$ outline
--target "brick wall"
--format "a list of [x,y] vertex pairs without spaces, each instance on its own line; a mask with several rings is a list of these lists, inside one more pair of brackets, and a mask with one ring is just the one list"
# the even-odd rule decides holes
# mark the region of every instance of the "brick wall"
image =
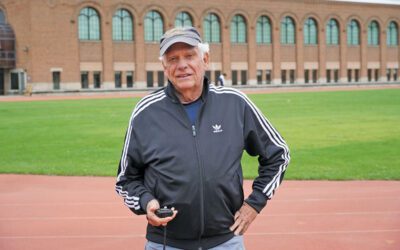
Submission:
[[[386,48],[386,28],[390,21],[395,21],[400,28],[400,6],[346,3],[327,1],[306,0],[302,1],[288,0],[252,0],[246,1],[206,0],[202,1],[190,0],[166,0],[161,2],[153,0],[143,0],[132,2],[118,0],[100,1],[38,0],[33,2],[28,0],[1,0],[0,7],[16,34],[17,68],[26,72],[30,84],[52,90],[52,70],[61,68],[61,89],[71,86],[80,86],[82,65],[91,62],[101,64],[102,82],[109,86],[113,86],[115,65],[123,65],[134,72],[135,87],[146,87],[146,68],[154,68],[153,64],[158,63],[158,44],[144,42],[144,15],[151,10],[159,11],[164,21],[164,30],[173,27],[176,14],[184,10],[192,16],[195,27],[203,34],[203,18],[210,12],[217,14],[221,24],[221,44],[211,44],[211,62],[221,66],[217,70],[227,73],[227,82],[231,81],[232,65],[247,65],[247,84],[256,84],[257,70],[267,70],[256,66],[272,64],[272,78],[275,83],[280,83],[282,63],[291,63],[296,66],[296,82],[301,83],[304,78],[304,62],[313,63],[318,66],[320,82],[324,82],[327,62],[340,64],[340,77],[346,79],[348,62],[359,62],[361,79],[366,78],[368,62],[379,62],[381,75],[386,74],[387,67],[393,67],[399,64],[400,54],[398,47]],[[84,42],[78,40],[78,18],[80,10],[85,7],[92,7],[100,14],[101,40],[96,42]],[[126,8],[133,15],[133,41],[117,42],[112,40],[112,17],[118,8]],[[230,21],[236,13],[242,15],[245,19],[247,27],[247,39],[245,44],[230,44]],[[262,14],[268,16],[272,24],[272,44],[258,46],[255,39],[257,20]],[[291,46],[280,45],[280,20],[287,15],[293,18],[296,26],[296,44]],[[303,42],[303,23],[309,17],[315,18],[318,28],[319,45],[305,46]],[[325,41],[325,24],[331,18],[335,18],[339,23],[341,44],[336,46],[326,46]],[[347,47],[346,36],[347,23],[352,19],[356,19],[360,24],[361,44],[353,47]],[[380,27],[380,45],[376,47],[366,46],[368,24],[375,19]],[[154,71],[154,80],[159,79]]]

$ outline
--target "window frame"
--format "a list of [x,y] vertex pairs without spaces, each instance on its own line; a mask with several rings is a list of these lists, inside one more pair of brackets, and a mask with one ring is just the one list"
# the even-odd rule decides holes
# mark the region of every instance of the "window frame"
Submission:
[[394,47],[399,45],[399,28],[398,24],[394,21],[390,21],[390,22],[387,27],[387,45],[390,47]]
[[210,43],[221,43],[221,23],[219,18],[218,15],[212,12],[209,12],[205,17],[203,20],[203,33],[204,41]]
[[[352,19],[348,22],[347,27],[347,33],[346,31],[347,37],[347,45],[354,46],[359,46],[360,44],[360,25],[358,21],[354,19]],[[358,40],[355,40],[356,39]]]
[[269,17],[264,15],[262,16],[261,16],[257,19],[256,30],[256,43],[259,44],[271,44],[272,42],[272,36],[271,21]]
[[[175,17],[174,23],[175,27],[182,27],[189,26],[193,26],[193,19],[189,12],[184,11],[180,11]],[[189,25],[186,24],[189,22]]]
[[237,14],[232,18],[230,26],[230,39],[231,43],[247,43],[247,25],[245,19],[242,15],[238,14]]
[[[339,24],[337,20],[333,18],[332,18],[327,22],[326,27],[326,44],[329,45],[339,45],[340,43],[340,29]],[[335,33],[336,31],[336,35]]]
[[[295,22],[293,18],[289,16],[285,16],[281,21],[281,29],[280,40],[281,44],[286,45],[292,45],[296,44],[296,26]],[[289,30],[290,27],[293,30]],[[290,35],[289,32],[292,32]]]
[[367,44],[370,46],[378,46],[380,43],[380,38],[379,36],[380,32],[379,25],[377,21],[373,20],[368,25]]
[[317,23],[315,19],[311,17],[307,18],[303,25],[303,34],[304,38],[303,38],[305,46],[306,45],[317,45],[318,43],[318,27]]
[[148,43],[155,42],[159,42],[164,32],[164,21],[162,15],[158,11],[154,10],[149,10],[146,14],[144,18],[144,41]]
[[[117,10],[116,10],[113,16],[112,21],[112,39],[115,41],[133,41],[134,27],[133,17],[131,13],[126,9],[121,8]],[[116,27],[118,25],[119,25],[120,30],[120,34],[117,34]],[[117,24],[117,19],[119,23]],[[120,35],[120,37],[118,36],[116,35]]]
[[101,39],[101,19],[99,13],[95,8],[91,7],[88,6],[81,9],[79,13],[78,20],[78,36],[79,40],[96,41],[100,41]]

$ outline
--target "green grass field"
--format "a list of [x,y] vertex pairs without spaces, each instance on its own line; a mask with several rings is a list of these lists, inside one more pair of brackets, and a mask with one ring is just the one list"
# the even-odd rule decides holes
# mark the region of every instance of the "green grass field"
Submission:
[[[330,180],[367,179],[400,180],[400,89],[379,90],[261,94],[249,95],[284,137],[290,146],[292,160],[286,175],[286,179],[326,179]],[[130,114],[138,99],[124,99],[45,101],[0,103],[0,173],[21,173],[57,175],[86,175],[115,176],[123,144],[124,135]],[[244,172],[247,179],[257,175],[257,160],[246,155],[243,159]]]

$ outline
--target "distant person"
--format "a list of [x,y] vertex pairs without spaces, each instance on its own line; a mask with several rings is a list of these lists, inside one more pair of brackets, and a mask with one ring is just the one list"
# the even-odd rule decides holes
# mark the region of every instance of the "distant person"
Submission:
[[[167,86],[143,98],[136,106],[130,119],[118,171],[116,190],[124,199],[126,205],[136,214],[145,214],[148,222],[145,249],[187,249],[237,250],[244,249],[243,235],[257,215],[272,197],[282,180],[290,158],[288,148],[285,141],[253,103],[240,91],[230,88],[217,88],[206,78],[205,73],[209,65],[209,46],[203,42],[197,30],[192,27],[170,29],[162,37],[160,43],[160,57],[168,82]],[[241,162],[243,149],[253,156],[258,156],[258,175],[254,180],[252,193],[245,199],[243,192],[243,176]],[[165,218],[158,217],[160,207],[171,208],[171,214]]]
[[217,85],[222,86],[226,85],[225,84],[225,78],[226,74],[224,73],[222,74],[220,74],[218,78]]

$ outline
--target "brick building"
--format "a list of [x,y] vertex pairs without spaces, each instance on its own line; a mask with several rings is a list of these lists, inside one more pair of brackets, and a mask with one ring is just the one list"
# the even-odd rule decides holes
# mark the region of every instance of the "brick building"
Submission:
[[227,85],[306,84],[323,83],[376,82],[380,83],[398,81],[400,56],[399,41],[400,5],[366,4],[318,0],[249,0],[245,1],[207,0],[165,0],[161,2],[153,0],[17,0],[0,0],[0,94],[20,93],[29,85],[35,91],[96,90],[142,88],[162,86],[165,82],[162,66],[158,60],[159,38],[164,31],[177,25],[191,25],[197,28],[211,48],[211,65],[207,73],[213,82],[220,73],[226,73]]

